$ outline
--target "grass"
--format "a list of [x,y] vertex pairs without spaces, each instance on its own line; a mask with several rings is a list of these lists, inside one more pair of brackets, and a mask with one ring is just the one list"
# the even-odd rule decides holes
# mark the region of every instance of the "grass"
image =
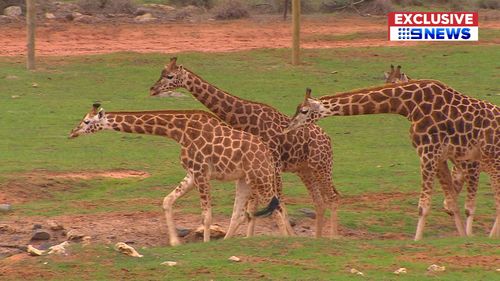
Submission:
[[[0,156],[0,190],[7,192],[11,181],[23,181],[22,174],[33,170],[70,171],[113,169],[134,169],[148,171],[152,176],[146,179],[98,179],[82,182],[58,182],[68,188],[61,190],[43,189],[50,196],[14,205],[14,212],[0,215],[0,220],[28,216],[51,216],[118,211],[129,212],[159,210],[159,206],[152,204],[126,204],[131,200],[145,198],[161,200],[185,175],[178,163],[179,146],[172,141],[153,136],[129,135],[110,132],[68,140],[68,133],[89,109],[93,101],[100,100],[106,110],[205,109],[202,105],[189,96],[176,99],[148,98],[148,89],[156,80],[169,56],[157,54],[118,53],[114,54],[65,58],[53,57],[40,58],[37,72],[26,72],[21,58],[0,58]],[[476,228],[477,238],[463,240],[448,237],[455,235],[452,221],[441,211],[442,193],[437,186],[424,242],[418,243],[386,239],[329,241],[300,238],[291,239],[262,237],[186,245],[174,249],[161,247],[140,250],[146,255],[141,261],[118,255],[103,245],[95,245],[70,258],[49,257],[26,261],[29,266],[53,273],[56,279],[89,277],[98,281],[119,277],[137,279],[150,275],[152,279],[240,280],[247,279],[330,280],[350,280],[357,278],[348,273],[349,267],[356,267],[373,280],[392,280],[397,278],[391,273],[398,267],[407,267],[411,273],[396,279],[417,280],[424,278],[443,280],[492,280],[499,274],[484,266],[458,267],[448,260],[455,255],[472,256],[481,255],[498,257],[497,241],[484,238],[493,221],[494,205],[487,177],[483,176],[479,190]],[[290,116],[303,96],[306,87],[311,87],[315,96],[380,84],[384,73],[390,64],[402,64],[405,72],[413,78],[430,78],[440,80],[465,94],[500,104],[497,59],[500,55],[500,49],[496,45],[434,44],[415,47],[365,48],[304,50],[304,65],[295,68],[289,65],[289,50],[264,50],[218,54],[196,53],[178,54],[179,62],[221,88],[241,97],[270,104]],[[334,145],[334,183],[346,199],[354,203],[341,205],[339,216],[343,227],[372,234],[399,233],[410,237],[415,230],[420,179],[417,156],[407,136],[409,122],[398,115],[364,116],[331,118],[318,122],[332,138]],[[229,215],[232,207],[233,184],[214,183],[215,213]],[[436,276],[426,275],[425,270],[430,262],[410,259],[413,252],[429,253],[429,261],[439,256],[445,265],[449,262],[450,270]],[[295,175],[284,174],[285,194],[290,198],[308,198],[307,192]],[[187,213],[199,213],[197,194],[192,193],[178,202],[175,208]],[[227,258],[233,254],[249,257],[251,265],[228,263]],[[310,206],[307,200],[287,206],[293,216],[300,216],[298,209]],[[179,260],[180,266],[172,268],[160,266],[160,261]],[[369,199],[382,193],[386,193],[386,201]],[[87,202],[92,202],[92,208],[77,208]],[[488,36],[495,37],[492,30]]]

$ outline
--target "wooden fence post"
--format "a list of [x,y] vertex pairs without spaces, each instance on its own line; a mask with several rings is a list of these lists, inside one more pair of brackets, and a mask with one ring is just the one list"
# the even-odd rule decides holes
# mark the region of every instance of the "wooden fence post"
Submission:
[[292,65],[296,65],[300,64],[300,0],[292,0],[292,24],[293,28],[292,57]]
[[26,13],[27,36],[27,70],[35,70],[35,23],[36,13],[35,4],[35,0],[26,0],[26,8],[27,14]]

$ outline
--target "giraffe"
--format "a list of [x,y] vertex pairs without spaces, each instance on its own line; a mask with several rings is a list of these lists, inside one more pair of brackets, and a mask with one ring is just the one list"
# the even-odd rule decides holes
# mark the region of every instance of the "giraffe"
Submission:
[[[479,182],[479,165],[475,164],[469,164],[462,162],[458,164],[462,166],[453,165],[451,172],[452,178],[452,183],[457,195],[460,193],[463,188],[465,180],[467,181],[468,189],[476,193]],[[384,72],[385,80],[386,83],[401,83],[408,82],[412,79],[404,73],[401,73],[401,67],[399,64],[396,71],[393,64],[389,67],[391,68],[390,72]],[[472,236],[472,225],[473,215],[466,215],[466,229],[465,231],[467,236]],[[447,205],[446,200],[444,200],[443,203],[444,211],[450,215],[454,214]],[[469,206],[466,210],[473,208],[473,206]]]
[[276,164],[277,182],[277,187],[280,194],[282,189],[281,172],[291,172],[297,174],[306,187],[314,203],[316,215],[315,225],[316,229],[315,236],[321,238],[323,230],[325,211],[328,206],[331,212],[330,223],[330,237],[338,237],[338,227],[337,212],[339,195],[332,182],[332,169],[333,163],[331,141],[327,134],[318,125],[312,124],[294,133],[286,134],[281,133],[290,120],[286,115],[267,105],[242,99],[226,92],[207,82],[193,72],[177,64],[177,58],[173,57],[164,68],[159,79],[150,89],[150,96],[160,96],[164,93],[181,87],[186,89],[212,112],[232,127],[260,136],[271,150]]
[[414,80],[406,83],[388,84],[383,86],[356,90],[340,94],[313,99],[309,89],[304,100],[298,107],[287,129],[292,130],[314,122],[319,119],[330,116],[388,113],[399,114],[406,117],[411,123],[410,136],[420,158],[421,166],[422,187],[419,203],[419,217],[415,237],[415,241],[422,238],[426,217],[430,210],[431,194],[435,177],[437,177],[445,194],[445,199],[454,219],[459,234],[463,236],[465,232],[458,210],[457,202],[457,191],[454,186],[447,163],[448,159],[457,166],[465,174],[464,178],[457,177],[457,181],[467,180],[468,194],[465,205],[467,220],[467,227],[471,229],[475,208],[475,197],[479,170],[489,174],[496,205],[496,216],[494,225],[490,233],[490,237],[499,237],[500,203],[500,108],[488,102],[466,96],[436,80]]
[[236,196],[230,224],[225,238],[232,237],[242,222],[248,219],[244,211],[251,196],[268,205],[265,209],[248,216],[259,216],[272,213],[279,227],[282,234],[286,236],[289,232],[284,205],[280,203],[275,184],[275,175],[273,159],[268,148],[258,137],[248,133],[233,129],[211,114],[203,111],[189,110],[142,111],[136,112],[105,112],[97,102],[83,119],[70,133],[70,139],[86,134],[91,134],[103,130],[111,130],[130,133],[147,134],[169,137],[181,145],[181,163],[187,174],[178,186],[163,199],[163,207],[168,230],[170,245],[175,246],[180,244],[174,223],[172,208],[174,202],[195,187],[199,190],[204,230],[204,242],[209,241],[212,216],[211,210],[210,179],[216,179],[222,181],[236,181]]

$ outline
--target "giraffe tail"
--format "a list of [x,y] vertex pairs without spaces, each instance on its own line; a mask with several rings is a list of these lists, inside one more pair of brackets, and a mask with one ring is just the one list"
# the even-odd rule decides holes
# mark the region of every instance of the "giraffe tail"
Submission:
[[278,208],[280,203],[278,198],[275,195],[271,200],[267,207],[261,210],[254,213],[254,216],[258,217],[265,216],[272,214],[272,212]]

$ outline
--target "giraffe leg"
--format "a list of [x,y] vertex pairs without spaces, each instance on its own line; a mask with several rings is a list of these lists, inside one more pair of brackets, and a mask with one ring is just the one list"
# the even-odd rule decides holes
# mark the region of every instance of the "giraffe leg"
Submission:
[[438,164],[438,171],[437,175],[440,183],[445,195],[446,204],[450,211],[451,215],[454,219],[457,230],[460,236],[465,236],[465,231],[460,214],[457,202],[457,198],[456,191],[454,187],[452,182],[452,178],[449,170],[447,161],[440,161]]
[[192,189],[194,185],[193,181],[192,176],[188,174],[174,190],[168,195],[164,198],[163,203],[163,207],[165,215],[168,233],[169,235],[169,241],[171,246],[176,246],[180,244],[180,243],[174,223],[172,208],[175,201],[182,196]]
[[315,237],[317,238],[322,237],[322,233],[324,222],[324,217],[325,211],[324,202],[320,191],[315,183],[314,177],[312,172],[308,169],[304,170],[297,171],[299,176],[306,187],[313,201],[314,206],[316,215],[315,228],[316,226]]
[[256,218],[252,215],[257,211],[258,203],[258,199],[254,196],[250,196],[247,205],[248,223],[246,237],[251,237],[255,235],[255,228]]
[[211,188],[209,181],[203,174],[199,176],[194,176],[194,184],[198,189],[200,197],[200,201],[202,212],[202,221],[204,232],[203,239],[204,243],[210,241],[210,228],[212,221],[211,198],[210,192]]
[[337,212],[339,195],[332,182],[331,172],[331,168],[324,166],[322,170],[317,170],[313,171],[314,179],[316,186],[319,190],[321,194],[322,198],[322,202],[329,207],[331,212],[330,217],[330,238],[339,238],[338,227],[338,216]]
[[[283,204],[284,198],[283,189],[282,178],[281,174],[282,168],[279,163],[278,163],[276,167],[275,168],[275,186],[278,197],[280,201],[280,204]],[[288,236],[295,236],[295,233],[290,223],[288,213],[287,213],[285,208],[281,205],[287,222],[285,226],[287,230]],[[272,216],[275,216],[274,212]]]
[[495,169],[496,168],[490,176],[490,178],[492,189],[494,194],[496,210],[496,216],[494,224],[489,235],[490,238],[500,238],[500,171],[500,165],[496,165]]
[[251,194],[250,188],[244,181],[244,180],[239,179],[236,184],[236,192],[233,211],[231,218],[230,224],[224,238],[225,239],[232,237],[239,227],[246,219],[245,211]]
[[475,201],[479,182],[480,170],[480,164],[477,162],[464,163],[466,172],[465,179],[467,183],[467,195],[465,203],[466,227],[466,236],[472,236],[473,232],[473,228],[472,228],[476,206],[475,205]]
[[418,205],[419,211],[419,217],[417,225],[417,228],[414,240],[417,241],[422,239],[423,233],[425,225],[425,221],[428,214],[430,210],[431,202],[431,197],[433,186],[434,178],[436,174],[437,167],[436,166],[436,161],[433,159],[428,159],[424,154],[421,158],[422,188]]
[[[452,172],[452,178],[453,188],[455,189],[457,197],[460,193],[463,187],[465,178],[463,174],[463,170],[458,167],[462,165],[460,163],[453,165]],[[445,198],[443,201],[443,205],[445,212],[451,215],[452,213],[448,206],[447,207],[447,202]]]

